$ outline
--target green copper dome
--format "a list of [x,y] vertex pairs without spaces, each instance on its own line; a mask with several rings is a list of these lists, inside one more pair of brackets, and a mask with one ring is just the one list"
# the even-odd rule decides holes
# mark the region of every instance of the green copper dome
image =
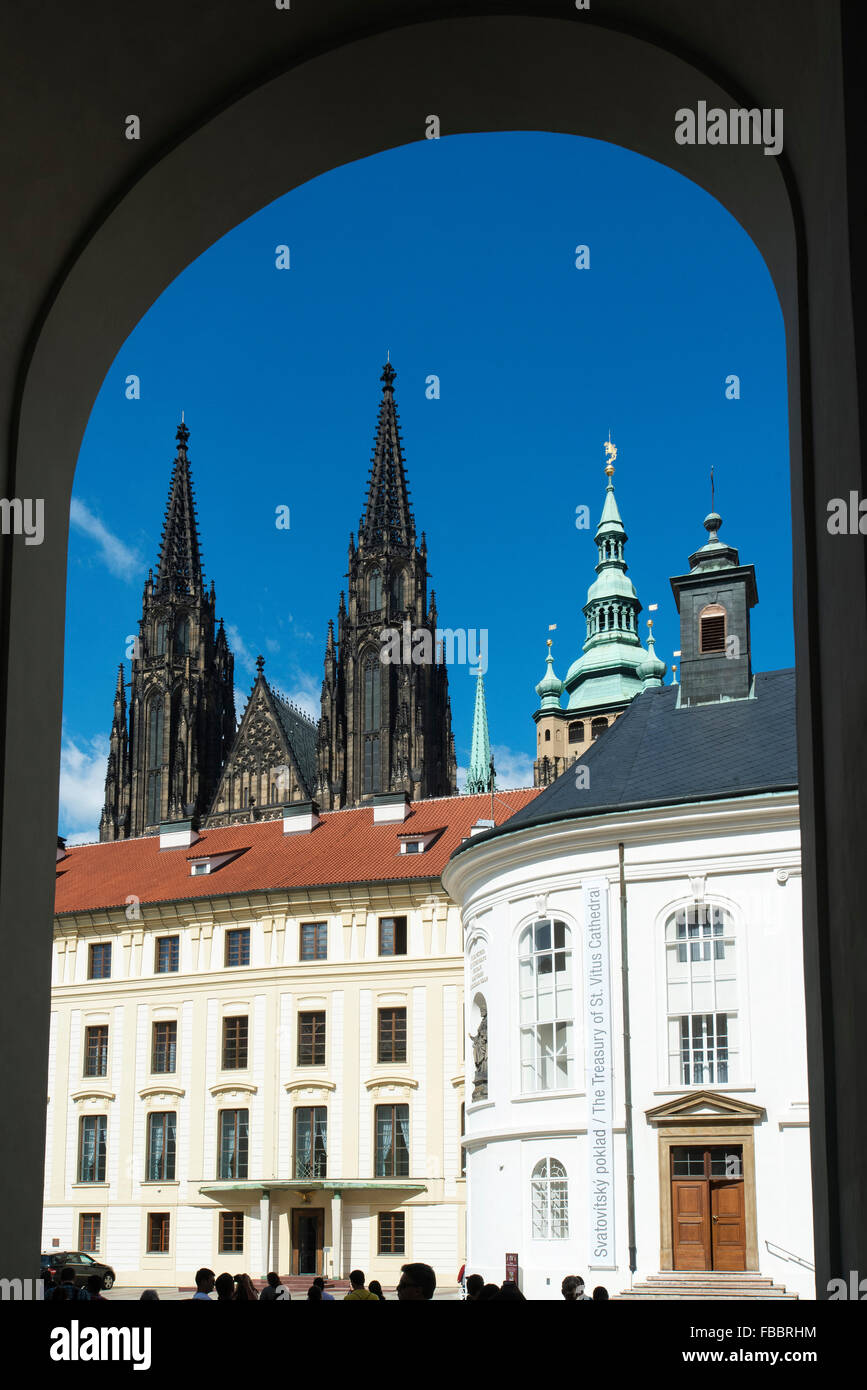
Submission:
[[655,655],[655,641],[651,627],[647,640],[648,655],[641,661],[636,669],[636,674],[643,682],[643,690],[661,687],[667,670],[667,664]]
[[549,650],[546,659],[547,670],[541,681],[536,685],[535,690],[541,701],[540,710],[561,709],[560,701],[563,688],[563,683],[556,675],[553,669],[553,658],[550,639],[548,643]]
[[[587,636],[580,656],[570,667],[564,682],[570,713],[588,712],[611,705],[625,704],[644,689],[645,675],[639,671],[648,660],[659,661],[643,650],[638,632],[638,621],[642,606],[627,573],[625,546],[628,539],[616,501],[613,481],[614,465],[610,461],[605,469],[608,479],[604,504],[594,539],[598,549],[597,577],[589,588],[583,612],[587,622]],[[605,448],[612,460],[616,451],[609,443]]]

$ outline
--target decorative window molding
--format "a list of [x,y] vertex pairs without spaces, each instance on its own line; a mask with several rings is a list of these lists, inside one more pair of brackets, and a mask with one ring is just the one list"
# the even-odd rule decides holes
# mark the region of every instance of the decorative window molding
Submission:
[[417,1090],[420,1082],[410,1077],[395,1075],[381,1075],[376,1077],[369,1078],[364,1084],[368,1092],[384,1093],[398,1091]]
[[156,1098],[161,1099],[172,1097],[183,1097],[186,1091],[183,1087],[173,1084],[164,1084],[156,1085],[152,1084],[142,1088],[138,1092],[139,1098],[143,1100]]
[[296,1080],[285,1083],[284,1088],[287,1094],[294,1095],[304,1094],[309,1095],[316,1093],[331,1093],[337,1090],[337,1084],[332,1081],[316,1079],[317,1080]]
[[107,1087],[89,1086],[70,1093],[70,1099],[77,1104],[86,1101],[95,1102],[99,1100],[104,1101],[114,1101],[117,1093]]
[[255,1094],[258,1090],[258,1086],[253,1083],[234,1079],[213,1084],[209,1088],[210,1095],[223,1097],[250,1095]]

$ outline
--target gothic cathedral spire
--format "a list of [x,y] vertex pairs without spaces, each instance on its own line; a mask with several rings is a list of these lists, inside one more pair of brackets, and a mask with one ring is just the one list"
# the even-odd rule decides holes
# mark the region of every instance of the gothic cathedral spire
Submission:
[[187,448],[189,431],[183,422],[177,429],[177,445],[155,577],[151,570],[144,587],[142,616],[132,656],[128,733],[123,740],[119,730],[126,724],[121,673],[118,684],[106,782],[106,800],[100,824],[100,840],[114,840],[155,832],[162,821],[206,814],[235,732],[233,661],[221,623],[216,629],[214,584],[205,587]]
[[493,790],[493,762],[491,754],[487,717],[483,674],[480,668],[477,679],[470,760],[466,790],[468,794],[481,793]]
[[[446,667],[436,640],[436,612],[427,599],[426,541],[417,546],[415,524],[410,505],[394,391],[395,370],[389,361],[381,372],[382,390],[364,514],[360,518],[357,543],[350,535],[348,566],[348,605],[341,593],[336,641],[330,624],[326,649],[317,755],[317,797],[324,810],[356,805],[379,793],[406,791],[414,799],[455,794],[456,767]],[[431,660],[413,661],[412,651],[430,651]],[[386,659],[399,643],[401,660]],[[397,639],[386,646],[386,634]]]

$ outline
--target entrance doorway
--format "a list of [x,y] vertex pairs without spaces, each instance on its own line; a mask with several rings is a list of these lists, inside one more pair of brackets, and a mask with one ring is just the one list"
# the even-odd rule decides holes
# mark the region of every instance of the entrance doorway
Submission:
[[746,1269],[746,1223],[742,1145],[671,1147],[671,1197],[674,1269],[680,1271],[741,1271]]
[[316,1276],[322,1274],[324,1222],[324,1211],[320,1208],[292,1208],[291,1219],[292,1245],[292,1274]]

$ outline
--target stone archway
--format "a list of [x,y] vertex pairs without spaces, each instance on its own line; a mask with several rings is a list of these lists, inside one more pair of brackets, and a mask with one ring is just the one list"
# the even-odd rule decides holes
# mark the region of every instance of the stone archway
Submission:
[[[825,793],[825,779],[846,772],[845,751],[828,741],[860,712],[867,651],[854,656],[851,624],[863,609],[864,559],[828,547],[816,520],[827,495],[845,491],[834,465],[858,457],[858,380],[851,323],[845,311],[849,286],[846,236],[827,215],[829,191],[845,209],[845,124],[839,112],[837,69],[823,75],[836,142],[827,161],[816,160],[808,110],[802,116],[797,180],[788,156],[764,158],[760,149],[717,148],[710,162],[702,149],[673,142],[674,110],[704,101],[724,106],[777,104],[770,77],[750,47],[750,33],[732,47],[734,77],[722,78],[712,24],[728,25],[726,5],[709,5],[711,31],[690,31],[689,4],[679,5],[677,22],[693,35],[688,57],[669,33],[645,39],[643,6],[623,0],[611,28],[588,18],[482,14],[403,24],[389,4],[370,4],[367,21],[382,31],[353,39],[347,29],[327,34],[287,71],[252,85],[239,57],[237,100],[213,99],[210,118],[192,106],[148,171],[114,194],[111,212],[94,218],[60,273],[45,289],[27,340],[8,364],[14,389],[6,495],[46,499],[45,545],[5,544],[2,570],[0,732],[5,771],[0,912],[11,927],[0,1017],[17,1065],[6,1096],[23,1138],[2,1175],[20,1194],[4,1245],[23,1267],[36,1242],[47,1038],[31,1021],[47,1015],[49,934],[52,902],[49,856],[56,825],[68,505],[78,448],[96,392],[119,346],[165,285],[219,236],[285,191],[335,166],[424,136],[428,114],[439,115],[443,133],[538,128],[612,141],[667,164],[709,189],[747,229],[766,260],[780,299],[787,332],[795,547],[804,562],[796,568],[796,623],[806,867],[804,879],[812,1074],[819,1130],[814,1129],[818,1271],[855,1259],[840,1252],[864,1222],[864,1207],[837,1212],[836,1047],[855,1057],[861,1049],[853,1033],[835,1033],[831,992],[846,996],[854,938],[846,934],[857,898],[849,849],[861,831]],[[777,61],[795,99],[804,62],[812,55],[808,5],[800,50],[795,39]],[[828,695],[819,680],[819,630],[825,661],[845,654],[849,679]],[[827,300],[808,299],[805,228],[812,215],[811,269],[828,285]],[[193,54],[201,39],[193,18],[173,20],[172,42]],[[843,929],[839,966],[832,972],[830,922]],[[813,440],[812,401],[820,401],[823,434]],[[835,618],[834,598],[843,586],[853,599]],[[745,88],[764,70],[764,88],[760,95]],[[825,181],[819,189],[809,179],[820,162]],[[861,1140],[852,1132],[852,1172]],[[817,493],[815,462],[826,479]],[[817,602],[828,595],[820,626]],[[228,6],[213,5],[214,23]]]

